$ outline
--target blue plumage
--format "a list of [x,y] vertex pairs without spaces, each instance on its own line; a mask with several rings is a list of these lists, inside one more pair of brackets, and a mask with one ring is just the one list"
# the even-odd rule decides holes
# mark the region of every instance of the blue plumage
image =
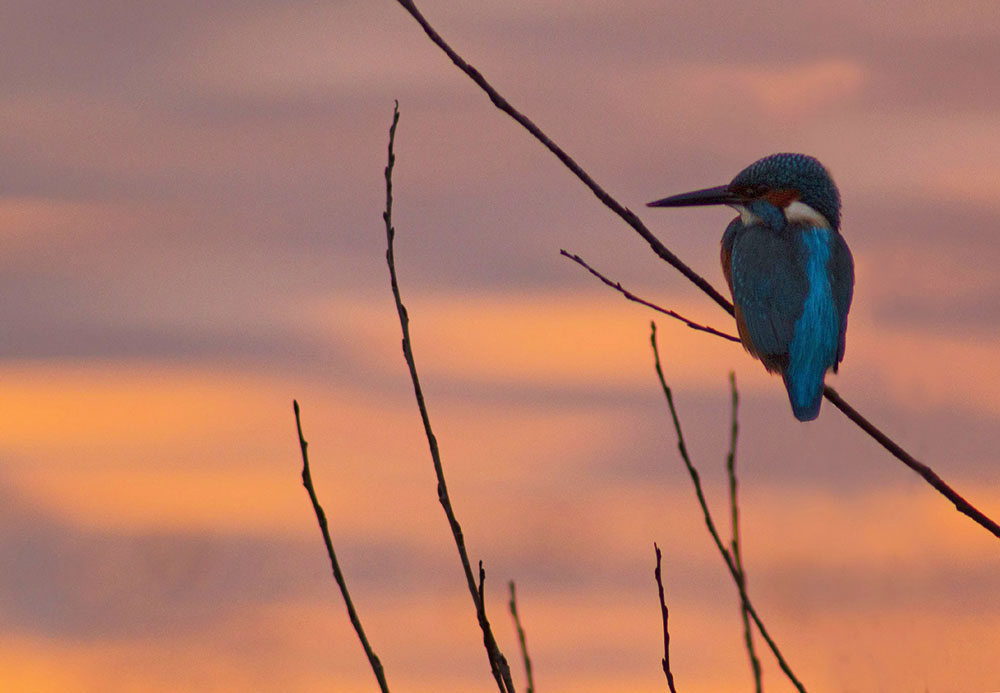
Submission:
[[782,374],[795,417],[804,422],[818,417],[826,370],[837,368],[844,355],[847,318],[853,292],[854,274],[852,256],[840,233],[840,195],[825,168],[814,158],[800,154],[775,154],[749,165],[727,185],[669,197],[649,204],[655,206],[730,205],[741,214],[728,225],[722,240],[722,266],[732,294],[739,333],[745,348],[771,371]]
[[824,376],[827,369],[837,364],[837,353],[839,349],[839,324],[827,271],[831,254],[830,232],[821,228],[810,228],[801,232],[798,242],[802,245],[808,291],[802,303],[801,314],[795,322],[794,334],[788,349],[788,364],[782,373],[794,413],[799,420],[811,420],[817,418],[821,401]]

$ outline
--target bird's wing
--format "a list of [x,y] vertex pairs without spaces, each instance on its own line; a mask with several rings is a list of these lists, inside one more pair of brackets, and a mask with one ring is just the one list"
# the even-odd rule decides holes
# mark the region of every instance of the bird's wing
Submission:
[[795,261],[796,251],[790,237],[756,226],[750,226],[737,236],[732,246],[731,265],[732,287],[735,304],[739,306],[746,337],[750,339],[753,351],[762,356],[787,354],[794,335],[796,322],[802,313],[803,304],[809,288],[805,274]]
[[725,278],[727,282],[731,294],[733,294],[733,285],[731,271],[732,250],[736,237],[744,232],[745,227],[742,223],[740,217],[736,217],[731,222],[724,233],[721,243],[721,262]]
[[845,351],[846,339],[847,318],[852,299],[854,282],[854,267],[852,255],[845,241],[839,234],[835,232],[831,240],[831,256],[828,264],[833,298],[836,306],[839,323],[839,337],[836,361],[834,367],[836,371],[836,364],[843,360]]

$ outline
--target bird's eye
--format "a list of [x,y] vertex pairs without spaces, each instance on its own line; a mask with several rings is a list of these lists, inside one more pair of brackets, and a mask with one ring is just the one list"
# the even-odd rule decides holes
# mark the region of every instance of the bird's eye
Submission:
[[753,185],[749,185],[745,186],[742,192],[747,198],[759,198],[765,195],[769,190],[768,186],[761,184],[757,184]]
[[741,185],[732,188],[732,192],[733,192],[742,197],[748,199],[752,199],[759,196],[758,185]]

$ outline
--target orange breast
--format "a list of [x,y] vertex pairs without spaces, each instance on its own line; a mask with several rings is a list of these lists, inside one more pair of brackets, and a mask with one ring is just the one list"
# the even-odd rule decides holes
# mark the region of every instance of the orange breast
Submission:
[[784,209],[791,203],[800,199],[801,195],[799,191],[792,189],[775,189],[765,193],[764,198],[780,209]]

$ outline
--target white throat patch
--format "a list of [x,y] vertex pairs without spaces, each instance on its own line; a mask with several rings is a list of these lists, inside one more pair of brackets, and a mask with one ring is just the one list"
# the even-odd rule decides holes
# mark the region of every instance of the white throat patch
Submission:
[[827,229],[831,229],[831,225],[825,217],[812,207],[800,201],[797,200],[790,203],[784,210],[785,217],[789,223],[802,223],[814,227]]
[[741,204],[730,205],[740,214],[741,221],[744,226],[750,226],[761,222],[760,217],[755,214],[745,206]]

